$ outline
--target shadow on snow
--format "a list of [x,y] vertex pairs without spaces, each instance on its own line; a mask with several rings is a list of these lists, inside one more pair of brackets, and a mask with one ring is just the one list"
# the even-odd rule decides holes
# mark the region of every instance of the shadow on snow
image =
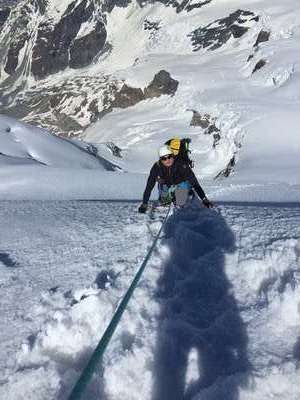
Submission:
[[0,262],[2,262],[6,267],[10,268],[17,267],[19,266],[17,262],[10,256],[10,254],[2,252],[0,252]]
[[[235,237],[222,216],[213,211],[204,209],[180,210],[169,218],[165,228],[166,242],[170,250],[170,255],[158,284],[157,297],[161,305],[161,310],[158,325],[157,345],[155,354],[153,400],[188,400],[199,394],[195,399],[224,400],[238,400],[238,387],[247,385],[247,373],[251,370],[247,355],[247,337],[246,330],[233,295],[231,285],[227,278],[224,270],[225,260],[225,253],[233,253],[235,249]],[[197,354],[191,378],[187,381],[191,353]]]

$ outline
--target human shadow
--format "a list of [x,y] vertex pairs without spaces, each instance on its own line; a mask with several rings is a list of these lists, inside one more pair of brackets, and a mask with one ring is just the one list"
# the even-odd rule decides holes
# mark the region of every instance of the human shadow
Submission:
[[[225,273],[225,253],[233,253],[235,249],[235,236],[222,216],[213,210],[199,209],[181,210],[169,218],[165,228],[165,244],[169,247],[170,255],[165,265],[163,274],[158,281],[157,298],[161,305],[155,354],[153,400],[190,400],[197,394],[197,399],[221,400],[235,400],[239,399],[238,388],[247,384],[247,377],[251,367],[247,357],[247,336],[245,325],[240,316],[237,304],[233,294],[232,287]],[[196,378],[194,370],[192,379],[187,379],[191,352],[197,353],[196,366]]]
[[300,338],[299,336],[293,348],[293,357],[297,362],[297,366],[299,369],[300,365]]

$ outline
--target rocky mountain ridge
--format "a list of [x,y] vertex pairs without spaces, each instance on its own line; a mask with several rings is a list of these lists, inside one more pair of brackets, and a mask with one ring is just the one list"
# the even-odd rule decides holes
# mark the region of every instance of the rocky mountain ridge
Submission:
[[[99,65],[114,52],[114,45],[108,36],[111,14],[116,9],[127,9],[132,2],[127,1],[95,0],[67,0],[58,2],[57,0],[22,0],[10,8],[1,3],[0,20],[2,27],[0,38],[1,65],[0,76],[1,103],[0,111],[50,129],[58,134],[69,135],[80,134],[89,124],[102,117],[114,108],[131,106],[153,95],[149,89],[131,87],[122,78],[114,76],[114,65],[110,71],[95,74],[90,72],[95,64]],[[190,40],[192,52],[205,48],[212,50],[222,47],[231,38],[242,37],[259,18],[253,12],[238,10],[227,17],[215,22],[215,28],[210,24],[190,32]],[[175,14],[186,13],[210,5],[212,0],[191,2],[184,0],[180,3],[175,0],[158,2],[167,8],[176,10]],[[163,26],[154,18],[144,17],[141,33],[145,36],[145,45],[156,36]],[[133,5],[142,13],[145,7],[151,7],[147,1],[139,1]],[[155,96],[166,93],[156,89]],[[132,65],[140,60],[136,59]]]
[[[201,170],[212,160],[215,166],[206,175],[217,177],[231,174],[237,161],[244,133],[242,128],[237,126],[240,114],[237,105],[231,115],[230,90],[246,94],[256,87],[255,80],[268,79],[268,84],[279,87],[286,79],[280,71],[270,67],[273,50],[268,51],[269,41],[280,40],[281,35],[289,37],[290,33],[272,32],[272,25],[264,10],[254,7],[237,7],[237,2],[231,1],[226,5],[214,0],[167,1],[113,0],[19,0],[13,7],[1,2],[0,20],[2,24],[0,36],[0,112],[48,129],[58,135],[69,137],[77,136],[95,144],[108,143],[110,147],[119,148],[124,161],[130,154],[129,148],[143,142],[153,143],[152,134],[162,135],[162,140],[169,135],[193,135],[199,154],[206,151]],[[124,137],[113,127],[123,125]],[[92,125],[100,120],[102,124],[91,130]],[[208,126],[203,126],[203,119],[209,121]],[[223,97],[228,84],[228,96]],[[187,116],[191,110],[194,116]],[[141,118],[141,111],[146,116]]]

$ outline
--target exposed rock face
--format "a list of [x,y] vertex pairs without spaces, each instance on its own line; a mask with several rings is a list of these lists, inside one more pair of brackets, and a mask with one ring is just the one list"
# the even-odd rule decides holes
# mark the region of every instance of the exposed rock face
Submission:
[[76,39],[78,33],[83,23],[87,22],[92,17],[94,10],[93,4],[88,2],[88,0],[84,0],[79,3],[75,1],[69,5],[62,18],[52,30],[50,24],[40,24],[38,32],[36,43],[33,49],[32,70],[34,76],[38,78],[42,78],[60,71],[69,66],[72,68],[77,68],[89,65],[94,58],[104,46],[106,39],[106,31],[103,21],[98,21],[95,26],[93,31],[86,35]]
[[66,136],[70,135],[72,136],[81,133],[83,129],[91,123],[99,118],[99,114],[104,110],[109,109],[116,93],[120,90],[121,83],[111,78],[105,76],[95,77],[79,77],[67,80],[60,84],[50,84],[44,85],[41,90],[38,84],[25,92],[22,93],[17,96],[12,106],[5,108],[5,113],[51,130],[57,134]]
[[113,101],[110,108],[126,108],[132,106],[145,99],[150,98],[158,97],[165,94],[168,95],[174,95],[177,89],[178,85],[178,81],[174,80],[167,71],[161,69],[154,77],[151,83],[143,90],[139,88],[135,88],[131,87],[124,83],[120,91],[117,92]]
[[[21,62],[20,56],[23,48],[31,41],[32,52],[27,56],[31,57],[30,64],[31,72],[35,78],[42,79],[68,68],[81,68],[90,65],[96,56],[109,47],[107,40],[106,24],[107,12],[111,12],[115,6],[125,7],[130,3],[126,0],[106,0],[102,1],[96,0],[73,0],[60,15],[50,0],[28,0],[27,2],[21,3],[14,17],[9,36],[6,40],[8,45],[4,58],[4,71],[11,76],[17,73],[17,69]],[[10,14],[10,8],[1,8],[0,15],[0,26],[5,24]],[[159,25],[145,20],[144,30],[159,30]],[[181,3],[175,1],[164,3],[181,8],[188,7],[187,1],[185,0]],[[194,2],[193,7],[205,5],[209,1]]]
[[265,65],[267,61],[263,59],[262,59],[258,61],[253,70],[252,73],[253,74],[260,69],[265,66]]
[[[198,111],[194,110],[188,110],[193,112],[193,116],[189,126],[198,126],[202,128],[204,134],[213,135],[213,149],[217,146],[221,138],[221,133],[220,129],[216,125],[216,120],[217,119],[206,113],[202,115]],[[223,170],[219,172],[215,178],[216,179],[220,177],[227,177],[233,173],[236,160],[236,151],[235,151],[227,165]]]
[[[130,87],[124,82],[120,90],[114,90],[112,95],[114,98],[111,102],[109,99],[106,103],[106,107],[100,112],[98,111],[96,119],[100,119],[106,114],[110,112],[115,108],[125,108],[133,106],[138,103],[148,98],[158,97],[165,94],[168,95],[174,95],[177,89],[178,85],[178,81],[174,80],[167,71],[161,70],[155,76],[152,82],[145,89]],[[94,108],[94,104],[90,104],[90,109],[93,105]]]
[[[166,95],[173,96],[178,88],[178,83],[165,69],[158,72],[147,88],[132,88],[122,80],[109,75],[109,69],[97,76],[87,70],[77,71],[103,59],[114,52],[114,43],[109,43],[106,28],[109,24],[110,12],[116,7],[127,7],[133,0],[45,0],[1,0],[0,22],[3,26],[0,47],[0,90],[1,96],[0,111],[46,128],[63,135],[77,135],[86,127],[117,107],[122,108],[130,107],[145,99]],[[234,13],[191,33],[194,49],[206,48],[212,50],[219,47],[232,37],[237,38],[244,34],[259,18],[249,11],[238,10]],[[168,7],[173,7],[179,12],[204,7],[215,0],[153,0],[158,1]],[[153,21],[144,18],[143,28],[151,45],[160,37],[160,31],[164,24],[158,17]],[[217,145],[219,132],[210,119],[204,133],[213,134]],[[137,0],[141,7],[149,4],[151,0]],[[263,33],[257,39],[263,42]],[[136,64],[141,56],[137,53]]]
[[20,36],[18,41],[14,43],[12,43],[8,51],[6,64],[4,68],[5,72],[10,75],[14,73],[15,72],[18,65],[19,55],[19,53],[24,46],[29,37],[25,32],[22,36]]
[[259,44],[260,43],[268,41],[270,37],[270,32],[268,31],[261,30],[254,45],[254,47],[257,47]]
[[144,91],[145,98],[149,98],[158,97],[163,94],[170,95],[174,95],[177,89],[179,82],[171,77],[169,73],[165,70],[161,70],[158,74],[156,74],[153,80],[149,85]]
[[[165,5],[176,8],[176,12],[179,13],[184,10],[186,11],[190,11],[197,8],[201,8],[203,6],[212,2],[214,0],[203,0],[193,1],[191,5],[189,0],[182,0],[181,2],[176,0],[156,0]],[[137,0],[141,7],[148,4],[152,1],[146,0]]]
[[106,145],[110,150],[115,157],[122,158],[122,152],[121,148],[116,145],[112,142],[107,142]]
[[230,160],[225,169],[220,172],[215,178],[216,179],[220,177],[227,177],[231,175],[233,173],[235,164],[236,164],[236,158],[234,154],[233,156]]
[[209,48],[209,50],[214,50],[224,45],[231,37],[235,38],[239,38],[246,33],[251,25],[259,20],[259,17],[252,12],[248,11],[238,10],[227,17],[216,21],[203,28],[201,27],[197,29],[190,34],[194,51],[197,51],[203,48]]
[[160,27],[160,24],[157,22],[152,22],[147,19],[145,19],[144,22],[144,30],[153,31],[158,31]]
[[98,1],[84,0],[75,0],[60,14],[51,2],[46,0],[28,0],[27,2],[23,2],[10,12],[6,9],[0,10],[0,27],[8,20],[10,13],[12,17],[10,29],[4,40],[7,48],[3,56],[5,72],[10,75],[17,73],[17,68],[20,63],[21,50],[29,43],[32,50],[26,57],[31,57],[31,71],[35,78],[40,79],[63,70],[68,67],[73,68],[80,68],[89,65],[97,54],[101,52],[106,42],[105,14],[100,9],[102,3]]
[[213,135],[213,147],[215,148],[221,139],[220,130],[215,124],[216,120],[217,119],[212,117],[208,114],[205,114],[201,115],[198,111],[194,110],[190,110],[193,112],[193,116],[191,122],[190,121],[190,126],[199,126],[205,131],[202,133],[206,134]]
[[199,126],[203,129],[207,129],[209,127],[211,118],[209,114],[207,114],[201,115],[198,111],[194,110],[192,110],[193,114],[192,121],[191,119],[190,126]]
[[[259,47],[259,44],[265,42],[269,40],[271,32],[267,31],[261,30],[258,35],[257,39],[254,45],[253,44],[254,52],[254,53],[258,51]],[[253,57],[254,59],[254,54],[250,54],[248,57],[247,62],[249,62]],[[259,62],[257,65],[257,69],[253,70],[253,74],[255,71],[263,66]]]
[[138,88],[135,88],[131,87],[124,83],[120,91],[116,93],[114,101],[111,103],[111,107],[114,108],[126,108],[134,105],[141,101],[145,99],[142,89]]
[[175,8],[176,6],[176,12],[178,13],[184,10],[188,11],[188,12],[194,9],[199,8],[200,8],[205,5],[211,3],[212,0],[200,0],[191,4],[189,0],[184,0],[180,3],[175,0],[170,2]]
[[78,68],[89,65],[97,54],[102,50],[105,44],[107,35],[104,23],[102,22],[97,22],[94,30],[85,36],[75,40],[72,44],[70,48],[70,59],[69,66],[72,68]]
[[6,7],[2,8],[0,8],[0,28],[3,26],[10,14],[10,8]]
[[[79,77],[65,81],[61,84],[48,84],[41,90],[38,84],[29,90],[18,95],[15,100],[12,106],[5,108],[5,113],[51,130],[58,135],[69,136],[79,135],[89,124],[101,118],[115,108],[125,108],[130,107],[147,98],[141,88],[134,88],[129,86],[125,83],[112,78],[108,76],[92,77]],[[160,71],[155,77],[147,89],[153,94],[153,86],[155,89],[155,97],[164,94],[174,94],[174,85],[173,81],[177,82],[176,89],[179,83],[172,79],[167,71]],[[169,82],[172,88],[164,85],[158,85],[160,81],[157,77],[165,76],[165,73],[169,78],[162,81],[165,83]]]
[[16,4],[22,0],[0,0],[0,8],[10,7],[10,8],[14,6]]
[[[16,70],[17,66],[19,62],[19,54],[21,50],[24,46],[26,42],[29,38],[29,34],[30,30],[28,27],[30,23],[31,19],[31,13],[34,11],[30,3],[21,9],[18,15],[17,22],[12,28],[10,32],[10,43],[7,52],[6,56],[3,61],[4,61],[4,70],[7,74],[12,75]],[[11,12],[7,18],[10,16]]]

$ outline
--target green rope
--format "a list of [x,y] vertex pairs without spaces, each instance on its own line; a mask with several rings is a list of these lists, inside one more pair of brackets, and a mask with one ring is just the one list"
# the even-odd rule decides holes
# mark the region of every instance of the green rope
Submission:
[[153,242],[151,247],[136,274],[131,284],[118,307],[113,316],[111,321],[105,331],[102,337],[94,351],[90,359],[76,383],[68,399],[69,400],[79,400],[92,377],[100,360],[101,360],[104,353],[125,310],[141,277],[146,266],[155,247],[169,214],[171,206],[168,210],[161,227]]

